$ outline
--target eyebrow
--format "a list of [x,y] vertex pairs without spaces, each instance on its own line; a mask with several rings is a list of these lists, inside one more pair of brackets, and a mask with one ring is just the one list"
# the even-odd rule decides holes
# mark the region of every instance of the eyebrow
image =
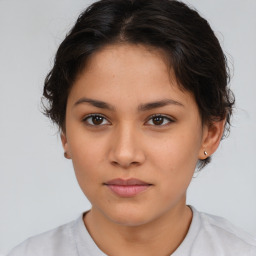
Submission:
[[146,111],[151,110],[157,108],[163,107],[169,105],[175,105],[184,107],[185,106],[181,103],[171,99],[164,99],[162,100],[161,100],[153,102],[143,104],[139,105],[138,110],[141,111]]
[[[170,99],[162,99],[164,100],[154,101],[156,102],[151,102],[139,105],[138,107],[138,111],[141,112],[148,111],[157,108],[163,107],[169,105],[175,105],[184,107],[185,106],[181,103],[177,101]],[[98,100],[86,98],[82,98],[75,102],[74,106],[76,106],[83,103],[89,103],[89,104],[98,108],[110,110],[115,112],[116,108],[108,103]]]
[[115,110],[115,107],[105,102],[97,100],[86,98],[82,98],[80,99],[76,102],[75,102],[74,106],[76,106],[83,103],[88,103],[93,106],[98,107],[96,108],[107,109],[113,111]]

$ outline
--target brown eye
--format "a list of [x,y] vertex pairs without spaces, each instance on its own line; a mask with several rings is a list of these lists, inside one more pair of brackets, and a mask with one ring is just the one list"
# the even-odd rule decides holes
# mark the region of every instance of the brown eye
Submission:
[[109,123],[106,119],[106,118],[100,115],[91,115],[87,116],[87,117],[83,119],[83,123],[84,122],[89,125],[94,126],[99,126],[107,124],[109,124]]
[[154,126],[164,126],[169,124],[173,122],[174,122],[171,118],[166,116],[160,115],[155,115],[151,117],[147,123],[148,124]]
[[163,124],[164,118],[165,117],[158,116],[153,118],[152,117],[152,121],[155,125],[159,125]]
[[100,125],[103,121],[103,117],[99,116],[94,116],[93,118],[92,116],[92,121],[94,125]]

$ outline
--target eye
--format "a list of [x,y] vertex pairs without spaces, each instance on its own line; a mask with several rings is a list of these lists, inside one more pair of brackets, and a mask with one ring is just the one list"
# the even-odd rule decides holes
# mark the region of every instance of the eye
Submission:
[[158,115],[154,115],[150,117],[149,121],[147,121],[147,124],[155,126],[162,126],[167,125],[175,121],[173,120],[169,117],[162,115],[156,114]]
[[96,126],[100,126],[110,124],[110,122],[103,116],[99,114],[91,114],[87,116],[83,119],[83,123],[84,121],[87,125]]

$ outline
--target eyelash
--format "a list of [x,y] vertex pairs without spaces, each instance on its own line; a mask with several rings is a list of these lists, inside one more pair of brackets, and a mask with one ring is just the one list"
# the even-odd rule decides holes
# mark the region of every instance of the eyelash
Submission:
[[171,125],[169,124],[174,122],[174,120],[168,116],[160,114],[155,114],[151,116],[150,117],[147,122],[149,122],[149,120],[153,120],[151,119],[158,117],[158,118],[162,118],[169,121],[167,122],[169,123],[162,125],[164,124],[158,125],[152,125],[155,126],[164,126]]
[[[161,118],[165,118],[163,119],[168,121],[168,123],[167,124],[163,124],[157,125],[152,124],[150,125],[160,127],[169,125],[174,122],[174,120],[168,116],[160,114],[155,114],[151,116],[150,116],[147,122],[148,122],[154,118],[158,117]],[[95,127],[99,127],[107,124],[101,124],[97,125],[88,123],[88,119],[95,117],[100,117],[106,120],[110,123],[105,116],[104,116],[100,114],[92,114],[88,115],[82,120],[86,125]]]
[[88,119],[95,117],[101,117],[105,119],[106,120],[107,120],[103,115],[99,114],[89,114],[91,115],[87,115],[85,118],[84,117],[82,121],[87,125],[89,126],[93,126],[97,127],[98,126],[102,126],[102,124],[98,125],[92,124],[88,124]]

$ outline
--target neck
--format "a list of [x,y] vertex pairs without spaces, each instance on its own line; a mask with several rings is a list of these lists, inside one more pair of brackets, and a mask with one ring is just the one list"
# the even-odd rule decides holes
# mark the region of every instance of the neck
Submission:
[[188,208],[183,201],[183,204],[178,205],[173,208],[159,217],[146,224],[135,226],[127,226],[118,224],[106,218],[103,214],[93,207],[90,212],[85,215],[84,220],[86,226],[90,234],[95,242],[102,251],[111,256],[120,255],[124,256],[128,255],[141,256],[148,255],[146,256],[155,255],[169,255],[175,251],[184,239],[189,228],[192,218],[192,213],[189,207]]

